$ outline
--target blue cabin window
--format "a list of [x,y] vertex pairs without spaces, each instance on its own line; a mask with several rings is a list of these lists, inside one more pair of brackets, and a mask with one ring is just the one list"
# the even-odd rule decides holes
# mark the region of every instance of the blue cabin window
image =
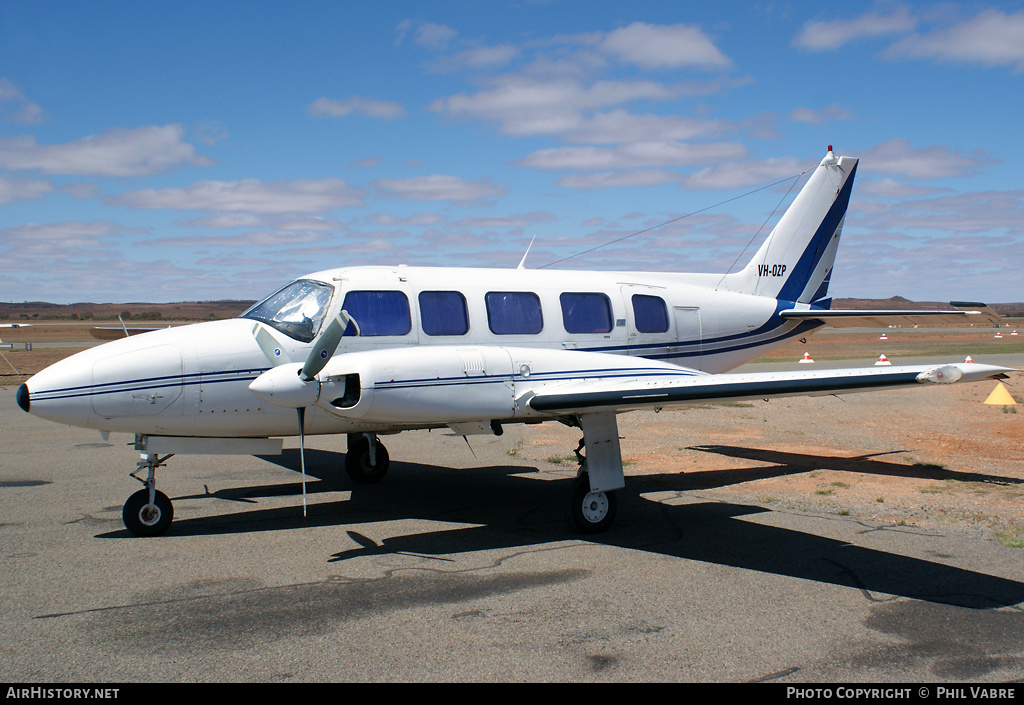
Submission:
[[498,335],[534,335],[540,333],[543,328],[543,316],[539,297],[531,292],[489,292],[485,296],[489,327],[492,332]]
[[[408,299],[402,291],[351,291],[346,295],[342,308],[358,323],[360,336],[391,336],[408,334],[411,329],[411,319]],[[346,336],[356,334],[354,328],[350,325],[345,334]]]
[[422,332],[429,336],[464,335],[469,331],[469,324],[466,299],[459,291],[423,291],[418,296]]
[[669,321],[667,307],[664,300],[660,297],[638,294],[634,294],[632,298],[632,303],[636,330],[641,333],[663,333],[669,331]]
[[577,334],[609,333],[612,329],[612,317],[610,301],[607,296],[601,293],[574,293],[569,292],[560,294],[560,301],[564,328],[568,333]]

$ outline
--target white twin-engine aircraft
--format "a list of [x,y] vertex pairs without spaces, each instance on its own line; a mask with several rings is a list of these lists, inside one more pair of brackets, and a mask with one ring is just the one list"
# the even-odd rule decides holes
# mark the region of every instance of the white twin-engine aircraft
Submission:
[[413,429],[449,428],[459,435],[502,433],[502,425],[556,420],[582,430],[580,469],[570,500],[570,515],[577,530],[597,533],[612,524],[616,506],[614,491],[624,487],[616,414],[632,410],[670,408],[726,400],[832,394],[919,384],[985,380],[1002,376],[1007,368],[970,363],[762,373],[723,374],[776,346],[827,325],[958,320],[986,321],[995,315],[982,304],[952,304],[952,311],[830,311],[826,294],[858,160],[834,156],[831,149],[746,268],[727,275],[665,273],[397,267],[352,267],[317,272],[292,282],[236,318],[136,334],[78,353],[41,371],[17,390],[17,402],[25,411],[56,422],[111,432],[134,432],[143,489],[131,496],[122,509],[125,527],[136,536],[162,534],[172,522],[172,502],[156,488],[155,472],[171,455],[181,453],[280,454],[284,436],[299,436],[303,456],[305,434],[348,434],[345,469],[355,482],[378,482],[388,470],[389,455],[377,436]]

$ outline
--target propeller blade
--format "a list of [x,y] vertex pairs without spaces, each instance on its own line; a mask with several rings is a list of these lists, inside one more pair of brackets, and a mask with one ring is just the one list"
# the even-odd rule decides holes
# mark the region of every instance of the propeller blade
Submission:
[[302,368],[301,377],[307,381],[312,380],[326,365],[336,350],[349,324],[354,324],[357,336],[359,332],[358,325],[343,309],[317,339],[314,344]]
[[273,367],[291,362],[290,357],[274,336],[260,323],[256,323],[252,332],[255,339],[258,345]]
[[299,430],[300,450],[300,467],[302,475],[303,511],[303,516],[307,517],[306,488],[306,478],[304,456],[304,423],[305,407],[299,407],[297,410]]

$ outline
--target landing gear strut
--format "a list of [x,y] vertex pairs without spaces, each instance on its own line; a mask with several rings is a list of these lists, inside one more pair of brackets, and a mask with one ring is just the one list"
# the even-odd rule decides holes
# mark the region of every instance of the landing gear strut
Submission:
[[146,487],[130,496],[123,507],[122,516],[125,527],[135,536],[149,537],[163,534],[173,521],[173,506],[169,498],[162,492],[155,489],[155,472],[171,455],[160,457],[156,454],[147,453],[142,460],[137,462],[137,472],[147,470],[147,478],[143,480],[134,473],[131,474]]
[[355,482],[361,484],[370,484],[378,482],[385,476],[389,468],[389,456],[386,448],[374,432],[348,435],[348,448],[345,458],[345,469],[350,478]]

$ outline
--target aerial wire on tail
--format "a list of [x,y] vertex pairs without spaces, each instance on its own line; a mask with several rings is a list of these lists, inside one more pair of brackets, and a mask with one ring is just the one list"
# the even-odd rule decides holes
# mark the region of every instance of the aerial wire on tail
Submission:
[[817,164],[795,175],[787,177],[700,209],[615,239],[562,258],[553,261],[537,268],[543,269],[592,252],[654,230],[740,199],[753,194],[776,186],[790,180],[795,181],[787,192],[787,196],[799,178],[818,165]]

